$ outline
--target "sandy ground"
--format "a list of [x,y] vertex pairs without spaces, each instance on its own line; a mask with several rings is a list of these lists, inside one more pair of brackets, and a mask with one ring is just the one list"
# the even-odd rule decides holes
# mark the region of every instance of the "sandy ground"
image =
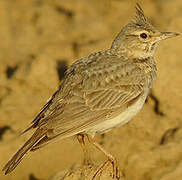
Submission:
[[[57,88],[64,72],[69,64],[82,57],[94,52],[109,48],[113,39],[124,25],[134,16],[135,1],[117,0],[23,0],[16,1],[7,0],[0,0],[0,97],[0,169],[22,144],[25,142],[32,132],[28,133],[23,136],[18,136],[28,125],[44,104]],[[182,176],[182,97],[181,93],[182,85],[182,54],[181,52],[182,40],[181,36],[176,38],[162,42],[155,55],[158,71],[158,77],[151,94],[141,112],[129,123],[102,136],[97,136],[96,139],[118,159],[121,170],[123,174],[122,180],[180,180]],[[72,179],[90,179],[94,169],[105,160],[104,156],[90,145],[88,145],[92,160],[96,166],[92,169],[86,169],[82,172],[79,168],[83,166],[83,154],[76,138],[69,138],[48,146],[36,152],[27,154],[27,156],[14,172],[9,175],[5,176],[0,172],[0,179],[5,180],[45,180],[52,179],[56,180],[61,179],[66,172],[65,180]],[[173,31],[182,32],[182,0],[171,0],[145,0],[139,1],[152,24],[162,31]],[[109,169],[106,170],[101,179],[105,180],[110,178]]]

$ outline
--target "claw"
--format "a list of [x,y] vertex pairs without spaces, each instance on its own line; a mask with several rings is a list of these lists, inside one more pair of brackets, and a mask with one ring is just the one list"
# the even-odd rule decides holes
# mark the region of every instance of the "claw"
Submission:
[[109,160],[105,161],[102,165],[100,165],[94,174],[94,177],[93,175],[92,180],[94,180],[97,176],[102,174],[104,167],[107,167],[109,163]]
[[94,174],[92,178],[92,180],[93,180],[98,176],[100,175],[100,177],[103,171],[105,167],[106,168],[109,164],[110,162],[112,165],[113,170],[112,172],[112,176],[113,180],[115,178],[119,180],[120,178],[120,173],[118,165],[116,160],[114,159],[116,158],[111,158],[113,159],[109,159],[106,161],[100,166],[98,168]]

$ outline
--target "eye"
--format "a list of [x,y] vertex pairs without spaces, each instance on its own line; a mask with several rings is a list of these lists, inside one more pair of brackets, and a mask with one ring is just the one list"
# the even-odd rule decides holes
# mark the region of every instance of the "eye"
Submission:
[[149,36],[145,33],[141,33],[140,36],[141,38],[145,39]]

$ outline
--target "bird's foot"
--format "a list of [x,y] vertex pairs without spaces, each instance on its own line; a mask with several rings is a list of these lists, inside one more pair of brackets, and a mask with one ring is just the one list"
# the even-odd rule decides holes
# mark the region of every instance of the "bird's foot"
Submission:
[[93,164],[91,160],[89,159],[91,158],[87,159],[88,158],[84,159],[83,163],[85,167],[86,166],[90,168],[94,165]]
[[92,162],[87,160],[86,158],[83,162],[83,164],[81,168],[80,166],[80,170],[83,171],[90,169],[93,167],[93,163]]
[[119,167],[115,158],[113,157],[111,157],[100,166],[98,168],[94,174],[94,177],[93,175],[92,180],[96,179],[96,177],[101,176],[102,173],[105,168],[107,168],[107,167],[111,162],[113,170],[112,171],[112,178],[115,179],[115,178],[119,180],[120,178],[120,174]]

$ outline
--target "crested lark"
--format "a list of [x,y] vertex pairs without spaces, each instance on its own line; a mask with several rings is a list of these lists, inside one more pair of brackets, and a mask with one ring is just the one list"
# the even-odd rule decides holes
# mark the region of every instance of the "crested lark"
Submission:
[[68,70],[59,88],[33,121],[32,124],[26,131],[35,127],[35,132],[25,144],[20,149],[4,167],[5,174],[9,173],[15,169],[27,152],[36,150],[59,138],[59,140],[76,134],[86,156],[87,152],[85,147],[84,136],[88,138],[89,142],[94,145],[106,155],[108,159],[96,172],[93,178],[98,175],[109,162],[113,167],[113,177],[119,178],[119,173],[117,164],[115,158],[107,152],[97,143],[93,139],[95,133],[104,133],[122,125],[126,123],[138,113],[142,107],[156,77],[156,66],[153,58],[156,48],[161,40],[176,36],[179,33],[165,32],[160,32],[150,24],[140,6],[137,3],[136,10],[136,15],[135,19],[127,24],[121,31],[114,40],[110,49],[92,54],[75,62]]

